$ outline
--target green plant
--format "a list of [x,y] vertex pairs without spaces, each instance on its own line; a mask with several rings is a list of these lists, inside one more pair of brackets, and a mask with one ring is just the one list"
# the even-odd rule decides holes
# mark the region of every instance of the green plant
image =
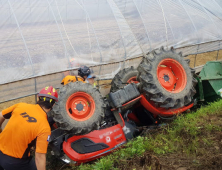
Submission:
[[212,145],[212,141],[208,139],[204,138],[202,139],[204,143],[204,145],[212,146],[210,145]]
[[113,161],[110,156],[108,157],[102,158],[92,166],[93,169],[98,170],[114,170],[113,163]]
[[[143,137],[140,136],[130,141],[121,149],[108,156],[104,157],[100,159],[95,163],[91,165],[88,164],[80,166],[79,169],[84,170],[94,169],[98,170],[109,169],[115,169],[115,163],[118,167],[118,163],[121,162],[121,164],[127,164],[127,160],[133,159],[136,156],[142,156],[145,152],[149,152],[157,154],[164,154],[174,152],[186,153],[188,155],[195,155],[198,153],[204,155],[206,151],[205,151],[203,146],[211,146],[213,143],[211,139],[211,131],[222,131],[222,126],[221,128],[220,123],[214,124],[213,120],[207,121],[210,115],[222,115],[222,100],[217,101],[219,102],[211,103],[207,106],[201,108],[195,112],[179,116],[169,125],[162,128],[156,133],[151,134],[147,134],[147,136]],[[152,169],[151,166],[147,168]],[[204,137],[201,135],[205,135]]]

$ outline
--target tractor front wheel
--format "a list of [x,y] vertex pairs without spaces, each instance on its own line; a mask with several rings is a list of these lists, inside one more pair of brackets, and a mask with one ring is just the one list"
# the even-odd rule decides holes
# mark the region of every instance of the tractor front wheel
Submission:
[[57,102],[53,108],[53,119],[61,129],[71,131],[72,134],[79,135],[88,133],[91,131],[99,128],[100,123],[103,119],[105,110],[105,106],[103,98],[98,89],[94,88],[92,85],[78,81],[79,82],[72,82],[62,87],[59,91],[59,102]]

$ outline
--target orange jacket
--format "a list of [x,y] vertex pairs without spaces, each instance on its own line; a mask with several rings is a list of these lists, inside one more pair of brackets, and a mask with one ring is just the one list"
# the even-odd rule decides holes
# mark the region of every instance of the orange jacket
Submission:
[[17,158],[25,158],[30,156],[30,150],[33,145],[36,145],[36,153],[47,153],[48,142],[51,134],[51,130],[47,119],[47,115],[45,111],[37,104],[36,105],[23,103],[18,103],[2,111],[3,118],[10,119],[0,135],[0,151],[9,156]]
[[68,75],[64,78],[63,79],[61,83],[61,84],[65,85],[71,82],[81,81],[85,83],[85,82],[83,78],[79,76],[74,76]]

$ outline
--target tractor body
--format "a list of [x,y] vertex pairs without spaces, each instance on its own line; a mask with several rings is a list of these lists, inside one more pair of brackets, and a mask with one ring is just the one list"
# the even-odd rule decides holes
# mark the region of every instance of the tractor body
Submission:
[[199,74],[195,74],[195,70],[189,67],[189,60],[184,60],[181,53],[176,53],[172,48],[167,51],[163,47],[149,53],[143,59],[136,70],[132,67],[121,70],[113,79],[111,86],[111,92],[104,99],[98,89],[94,88],[89,84],[81,82],[75,82],[69,83],[61,88],[59,92],[60,102],[55,104],[53,118],[59,128],[53,129],[49,144],[52,149],[52,153],[66,162],[72,162],[78,165],[87,162],[97,159],[112,152],[127,142],[141,133],[141,127],[146,126],[158,126],[160,119],[169,119],[192,108],[196,105],[209,102],[214,101],[222,96],[222,62],[208,62]]
[[126,111],[135,106],[141,108],[142,105],[148,112],[141,112],[138,114],[147,114],[145,118],[150,120],[149,125],[155,125],[158,115],[169,117],[183,112],[193,106],[193,103],[178,109],[166,109],[162,108],[162,110],[156,108],[150,103],[146,99],[143,94],[140,94],[135,83],[126,85],[123,89],[118,90],[114,93],[109,93],[109,102],[110,104],[108,108],[111,108],[111,113],[105,119],[106,121],[101,125],[99,129],[86,134],[80,135],[74,135],[58,128],[52,131],[52,134],[50,140],[50,146],[54,155],[58,156],[64,161],[69,163],[71,162],[77,165],[91,161],[97,159],[110,153],[119,148],[129,140],[133,138],[138,135],[140,130],[137,128],[136,124],[140,124],[143,118],[139,118],[135,113],[131,112],[128,114]]

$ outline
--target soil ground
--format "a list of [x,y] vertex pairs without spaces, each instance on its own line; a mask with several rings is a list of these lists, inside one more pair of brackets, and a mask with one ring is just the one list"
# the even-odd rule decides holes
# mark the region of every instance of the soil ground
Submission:
[[[212,144],[208,145],[202,140],[199,140],[199,146],[196,150],[196,153],[192,155],[188,155],[185,153],[173,153],[161,155],[155,155],[152,153],[147,152],[141,157],[136,157],[126,162],[119,161],[117,167],[122,170],[222,170],[222,131],[215,131],[207,132],[201,129],[201,139],[213,140]],[[208,116],[205,118],[207,122],[210,122],[215,125],[221,128],[222,124],[222,110],[219,114],[215,115]],[[181,134],[184,139],[188,141],[193,139]],[[152,134],[160,133],[161,130],[155,130]]]
[[[220,52],[216,51],[205,53],[194,55],[189,55],[188,57],[190,60],[190,67],[194,68],[195,67],[203,65],[207,62],[210,61],[218,60],[222,60],[222,50],[218,51]],[[196,57],[196,61],[195,59]]]

